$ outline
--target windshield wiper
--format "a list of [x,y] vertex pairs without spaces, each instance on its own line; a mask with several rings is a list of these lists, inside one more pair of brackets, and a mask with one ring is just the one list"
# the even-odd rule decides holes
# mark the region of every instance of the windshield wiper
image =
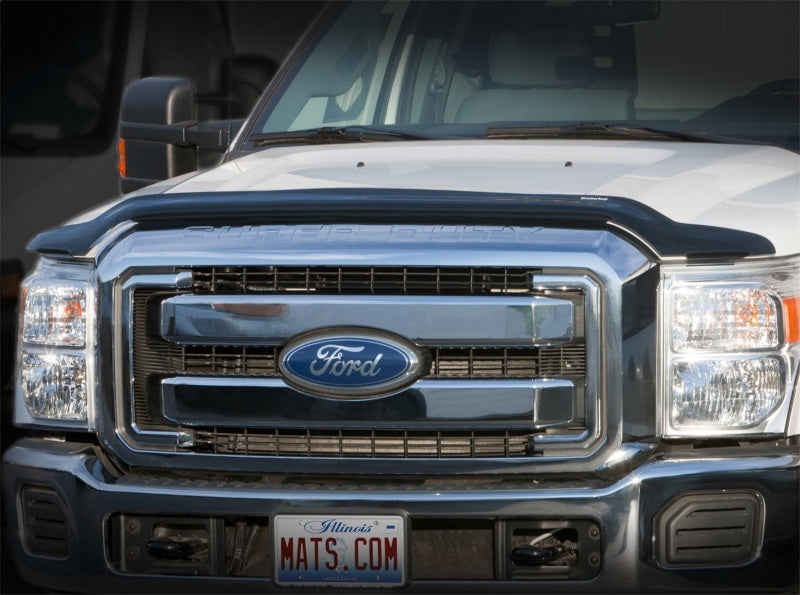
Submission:
[[345,126],[341,127],[323,127],[314,129],[294,131],[262,133],[253,134],[248,138],[256,146],[299,143],[304,144],[322,144],[372,142],[407,140],[429,140],[439,138],[438,136],[424,135],[364,126]]
[[607,123],[585,122],[577,124],[558,126],[528,126],[506,127],[488,127],[487,132],[487,138],[494,139],[524,139],[547,138],[599,138],[628,140],[633,139],[656,140],[677,140],[693,142],[760,144],[755,141],[708,134],[702,131],[688,130],[678,130],[647,125],[631,122],[619,122]]

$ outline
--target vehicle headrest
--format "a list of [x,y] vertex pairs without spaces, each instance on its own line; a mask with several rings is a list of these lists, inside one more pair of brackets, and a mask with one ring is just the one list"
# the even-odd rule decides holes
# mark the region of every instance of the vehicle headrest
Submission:
[[576,30],[559,30],[505,31],[492,33],[489,44],[489,73],[493,82],[499,85],[519,87],[557,87],[575,85],[585,82],[593,75],[593,59],[590,48],[583,35]]

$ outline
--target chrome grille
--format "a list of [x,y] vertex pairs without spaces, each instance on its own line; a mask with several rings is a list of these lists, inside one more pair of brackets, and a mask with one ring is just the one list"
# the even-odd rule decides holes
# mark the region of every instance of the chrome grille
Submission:
[[[134,467],[166,467],[234,473],[317,473],[320,468],[315,456],[329,457],[331,473],[452,474],[489,472],[498,474],[565,469],[581,473],[590,471],[619,445],[622,429],[623,370],[620,324],[623,282],[647,267],[647,257],[609,231],[559,228],[465,228],[456,226],[412,227],[409,240],[386,242],[391,226],[362,225],[311,230],[294,226],[270,227],[239,237],[223,228],[189,234],[183,229],[137,229],[108,251],[100,265],[101,337],[98,348],[106,361],[114,361],[113,391],[102,390],[102,403],[114,417],[101,416],[100,435],[124,464]],[[309,332],[328,331],[332,339],[359,327],[412,342],[422,363],[406,388],[383,396],[379,382],[374,395],[364,399],[318,397],[277,372],[284,344]],[[420,452],[408,448],[433,438]]]
[[[468,428],[416,429],[345,427],[321,428],[180,426],[162,416],[159,381],[164,378],[188,376],[202,378],[279,378],[279,346],[178,344],[165,339],[159,332],[160,304],[176,295],[297,293],[390,295],[395,294],[477,296],[532,294],[532,269],[447,267],[206,267],[191,269],[192,286],[182,290],[139,286],[132,290],[132,367],[133,420],[141,431],[176,432],[181,451],[236,456],[439,458],[521,457],[531,456],[536,433],[531,428],[482,429]],[[507,347],[432,346],[425,348],[427,368],[420,378],[434,380],[511,380],[556,378],[574,380],[582,400],[587,371],[586,347],[582,332],[570,343]],[[562,436],[578,436],[586,429],[584,405],[580,400],[575,421],[560,430]],[[558,291],[578,304],[576,317],[580,330],[584,325],[583,296],[581,290]]]

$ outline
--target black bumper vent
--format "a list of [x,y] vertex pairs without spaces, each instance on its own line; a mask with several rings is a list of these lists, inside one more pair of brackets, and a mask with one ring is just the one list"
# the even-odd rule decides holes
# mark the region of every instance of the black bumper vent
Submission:
[[21,491],[22,511],[26,546],[31,554],[43,556],[63,558],[69,554],[69,537],[66,507],[56,491],[50,488],[28,486],[24,486]]
[[755,493],[747,491],[714,493],[689,493],[680,496],[663,509],[655,518],[656,558],[658,564],[665,567],[704,567],[744,565],[753,560],[760,550],[763,532],[764,514],[762,499]]

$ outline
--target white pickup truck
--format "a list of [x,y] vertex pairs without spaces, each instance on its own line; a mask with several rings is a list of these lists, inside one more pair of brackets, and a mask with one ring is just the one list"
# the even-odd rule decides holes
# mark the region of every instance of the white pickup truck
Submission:
[[[124,197],[32,240],[40,265],[25,282],[21,304],[15,422],[30,431],[4,455],[2,494],[18,568],[27,580],[47,588],[83,592],[300,592],[393,590],[406,593],[795,592],[798,587],[800,445],[800,159],[798,155],[798,2],[376,2],[330,5],[278,73],[245,122],[197,122],[192,81],[174,78],[146,78],[128,87],[121,111]],[[197,172],[199,154],[224,151],[222,164]]]

